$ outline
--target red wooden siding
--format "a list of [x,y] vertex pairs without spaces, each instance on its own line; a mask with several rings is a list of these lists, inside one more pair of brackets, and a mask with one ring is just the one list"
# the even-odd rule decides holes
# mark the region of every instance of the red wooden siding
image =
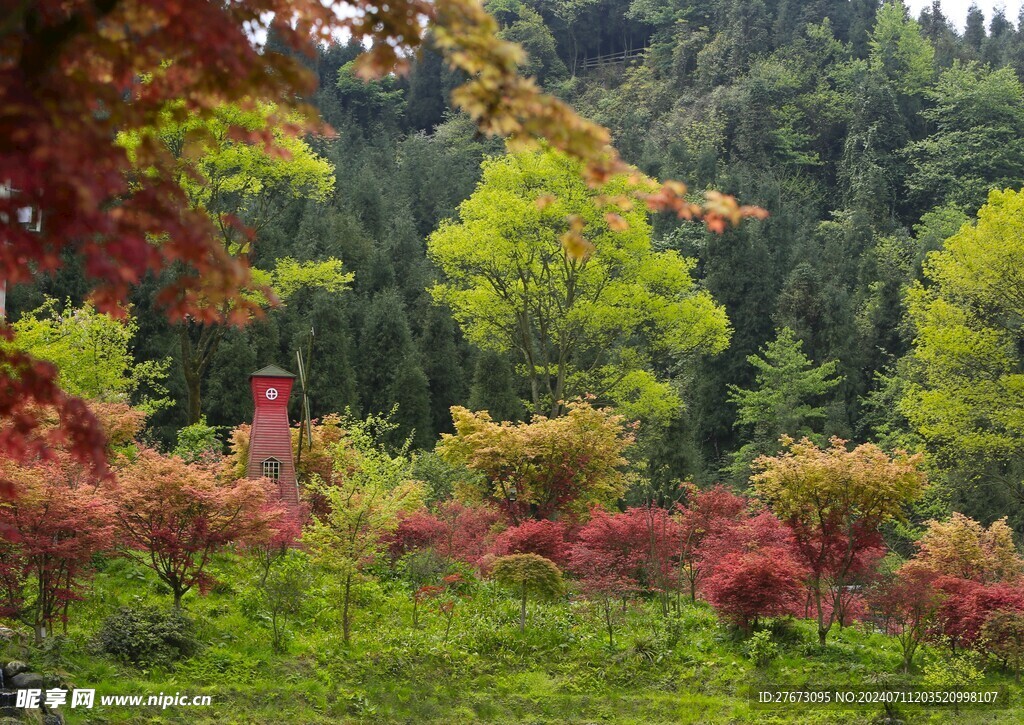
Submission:
[[[262,478],[263,461],[272,457],[280,461],[280,477],[278,481],[278,494],[289,509],[292,516],[297,518],[299,504],[288,413],[288,403],[294,380],[288,377],[254,376],[250,378],[255,410],[250,442],[247,472],[248,478]],[[272,400],[266,396],[269,389],[277,390],[276,398]]]

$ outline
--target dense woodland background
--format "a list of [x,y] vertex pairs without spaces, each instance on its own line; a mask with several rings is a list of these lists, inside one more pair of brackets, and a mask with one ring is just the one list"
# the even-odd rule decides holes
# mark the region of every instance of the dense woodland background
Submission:
[[[990,188],[1024,187],[1024,35],[1002,13],[988,19],[975,9],[960,34],[935,6],[913,21],[898,4],[885,8],[874,0],[632,0],[492,0],[487,7],[530,55],[527,72],[586,116],[609,127],[624,158],[652,176],[685,180],[695,189],[715,188],[772,212],[766,221],[749,221],[720,235],[667,216],[654,219],[654,245],[697,259],[697,279],[726,310],[734,332],[728,350],[669,372],[687,407],[666,425],[647,427],[636,464],[651,484],[646,493],[672,490],[678,480],[744,482],[742,461],[771,449],[780,433],[805,433],[914,448],[923,445],[894,403],[913,372],[905,360],[915,333],[906,320],[905,290],[922,276],[923,258],[976,214]],[[465,340],[448,310],[435,304],[426,290],[439,276],[426,255],[426,239],[474,191],[484,157],[505,153],[502,142],[480,137],[467,119],[452,113],[446,98],[459,79],[430,51],[422,53],[408,76],[363,84],[350,66],[358,46],[322,47],[313,63],[321,84],[313,102],[338,135],[309,141],[335,168],[336,184],[328,200],[293,202],[261,228],[250,261],[267,269],[279,258],[340,259],[355,279],[346,291],[304,290],[245,329],[232,329],[219,344],[203,381],[202,411],[210,425],[234,426],[252,418],[248,373],[272,363],[294,370],[295,354],[315,328],[310,393],[313,417],[348,408],[357,416],[389,412],[418,448],[427,449],[452,428],[451,405],[464,405],[506,421],[527,418],[525,386],[512,356],[480,351]],[[932,477],[945,484],[921,506],[961,511],[987,522],[1007,514],[1017,532],[1024,530],[1017,459],[951,461],[937,454]],[[787,327],[801,344],[778,349],[796,371],[828,365],[839,384],[820,384],[792,404],[792,416],[741,423],[736,390],[755,389],[758,369],[748,360],[776,338]],[[179,336],[152,302],[154,279],[134,295],[136,360],[174,359],[167,384],[175,404],[151,416],[150,436],[168,447],[188,421]],[[87,286],[72,263],[54,277],[10,291],[11,319],[42,304],[46,295],[80,304]]]

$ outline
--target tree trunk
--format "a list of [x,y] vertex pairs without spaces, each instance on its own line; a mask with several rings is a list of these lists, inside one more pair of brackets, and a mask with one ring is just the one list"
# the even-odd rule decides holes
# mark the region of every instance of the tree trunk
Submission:
[[201,379],[199,375],[189,371],[185,371],[184,375],[186,384],[186,404],[187,425],[192,425],[198,423],[201,418]]
[[350,597],[352,574],[346,575],[343,599],[343,615],[342,619],[343,631],[343,640],[347,646],[350,642]]
[[831,620],[826,627],[824,611],[822,604],[822,597],[820,589],[820,583],[816,583],[813,594],[816,607],[818,626],[819,643],[821,647],[825,647],[827,634],[831,624]]
[[525,632],[526,612],[527,593],[524,585],[522,592],[520,612],[520,633]]
[[614,650],[613,630],[610,599],[605,599],[605,612],[606,624],[609,637],[609,648]]
[[202,416],[201,405],[201,389],[202,379],[223,337],[225,329],[223,325],[209,324],[200,326],[198,342],[194,343],[190,335],[190,324],[186,323],[178,326],[179,343],[181,354],[181,365],[186,384],[187,414],[187,423],[191,425],[199,422]]

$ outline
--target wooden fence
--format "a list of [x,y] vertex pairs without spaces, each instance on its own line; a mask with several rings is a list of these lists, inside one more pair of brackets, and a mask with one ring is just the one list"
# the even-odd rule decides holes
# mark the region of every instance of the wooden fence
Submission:
[[639,58],[648,49],[645,47],[641,47],[584,59],[578,62],[577,66],[577,70],[587,70],[610,64],[624,63],[630,60]]

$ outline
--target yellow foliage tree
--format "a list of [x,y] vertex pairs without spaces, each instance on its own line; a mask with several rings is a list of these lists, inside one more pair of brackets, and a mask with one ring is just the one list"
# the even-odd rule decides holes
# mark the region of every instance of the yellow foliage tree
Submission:
[[634,441],[633,428],[608,409],[595,408],[586,401],[568,403],[566,415],[558,418],[534,417],[531,421],[516,424],[494,422],[486,411],[474,412],[458,406],[451,408],[456,434],[444,434],[436,450],[447,462],[462,464],[485,475],[482,483],[470,489],[464,487],[460,494],[468,498],[494,500],[505,509],[517,525],[523,518],[555,518],[566,511],[581,514],[596,505],[610,505],[624,494],[629,482],[624,453]]
[[1015,579],[1024,573],[1024,564],[1014,544],[1012,531],[1005,517],[994,522],[986,529],[981,523],[967,516],[954,512],[948,521],[929,520],[926,530],[917,543],[919,550],[917,558],[925,565],[941,574],[987,583]]
[[870,563],[870,551],[880,546],[879,526],[891,520],[902,518],[904,506],[917,498],[925,488],[926,478],[920,467],[923,457],[898,451],[891,457],[874,444],[863,444],[849,451],[844,440],[834,437],[829,448],[821,448],[806,438],[798,441],[783,435],[783,453],[773,457],[763,456],[754,461],[761,471],[752,477],[754,490],[793,531],[798,553],[808,570],[808,581],[818,618],[819,641],[823,645],[837,613],[842,611],[848,586]]

